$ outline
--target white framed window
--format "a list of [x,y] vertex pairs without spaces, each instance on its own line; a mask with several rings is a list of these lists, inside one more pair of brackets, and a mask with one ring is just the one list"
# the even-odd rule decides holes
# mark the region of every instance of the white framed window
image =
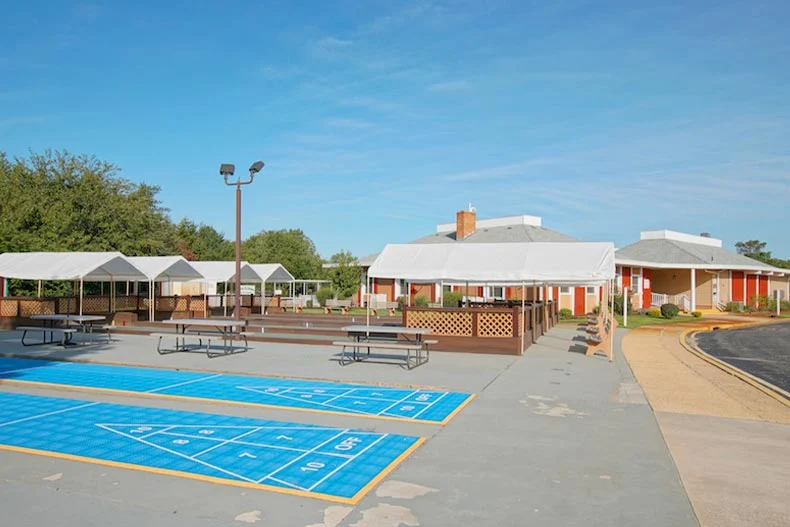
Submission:
[[634,274],[632,275],[631,284],[631,293],[637,295],[635,294],[640,294],[641,278],[642,277],[638,274]]
[[593,295],[596,294],[596,287],[594,286],[588,286],[586,289],[586,293],[589,295]]
[[571,288],[567,286],[563,287],[560,287],[559,290],[560,295],[570,295],[571,293]]
[[491,296],[492,297],[496,299],[504,299],[504,295],[505,291],[504,287],[493,286],[490,288]]

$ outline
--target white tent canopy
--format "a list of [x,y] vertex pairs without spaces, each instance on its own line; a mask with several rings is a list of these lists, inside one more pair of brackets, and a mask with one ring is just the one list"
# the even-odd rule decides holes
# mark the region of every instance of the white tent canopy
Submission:
[[403,279],[411,281],[447,281],[509,285],[533,284],[570,285],[587,285],[600,284],[615,277],[614,247],[611,242],[530,242],[526,243],[419,244],[388,244],[368,270],[368,277]]
[[[141,256],[139,257],[127,257],[128,260],[144,273],[149,281],[187,281],[195,279],[202,279],[203,275],[189,262],[183,256]],[[126,280],[125,276],[122,280]]]
[[[203,278],[195,279],[189,281],[203,281],[211,283],[228,282],[233,282],[235,279],[235,261],[196,261],[190,263],[192,267],[198,271]],[[241,282],[261,282],[262,278],[257,274],[247,262],[241,262]]]
[[280,264],[274,263],[268,264],[248,264],[260,278],[260,280],[264,282],[289,283],[294,281],[294,278],[288,270]]
[[0,254],[0,277],[35,280],[75,280],[103,282],[131,280],[147,280],[147,275],[127,259],[121,252],[27,252],[25,253],[6,253]]

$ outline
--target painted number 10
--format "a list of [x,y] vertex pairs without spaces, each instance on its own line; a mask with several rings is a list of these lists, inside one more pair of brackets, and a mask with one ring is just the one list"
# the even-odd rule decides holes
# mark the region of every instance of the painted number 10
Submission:
[[322,468],[324,468],[325,464],[318,462],[309,462],[304,466],[300,468],[304,472],[316,471]]

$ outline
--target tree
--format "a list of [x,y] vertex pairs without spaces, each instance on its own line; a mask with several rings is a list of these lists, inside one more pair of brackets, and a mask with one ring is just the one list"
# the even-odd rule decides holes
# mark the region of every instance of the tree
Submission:
[[313,279],[319,276],[321,269],[321,259],[312,240],[300,229],[288,229],[290,230],[262,231],[248,238],[242,245],[242,258],[251,263],[280,263],[297,279]]
[[327,269],[326,274],[327,278],[332,281],[333,289],[338,293],[338,297],[344,299],[353,295],[359,287],[362,274],[362,270],[357,259],[349,251],[340,251],[330,257],[329,263],[334,264],[331,268]]
[[769,262],[772,258],[770,251],[765,251],[767,244],[759,240],[751,240],[744,242],[736,242],[735,247],[738,253],[763,262]]
[[235,259],[235,253],[233,243],[225,239],[224,235],[210,226],[202,224],[198,225],[187,219],[183,219],[175,228],[175,249],[188,260],[207,261],[226,261]]

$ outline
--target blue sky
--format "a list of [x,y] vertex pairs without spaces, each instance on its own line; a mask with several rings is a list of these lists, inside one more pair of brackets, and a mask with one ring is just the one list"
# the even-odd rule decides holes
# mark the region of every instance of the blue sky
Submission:
[[51,148],[92,154],[121,166],[125,178],[161,185],[161,197],[176,221],[185,216],[234,236],[234,198],[217,173],[220,162],[233,162],[241,172],[258,158],[267,164],[253,185],[244,188],[243,236],[265,229],[303,228],[325,257],[343,248],[363,257],[390,242],[407,242],[433,231],[471,201],[481,218],[523,214],[541,215],[545,226],[588,241],[611,240],[619,247],[637,240],[639,231],[665,228],[694,233],[709,232],[731,248],[736,241],[757,238],[767,242],[775,256],[790,258],[790,4],[786,1],[661,1],[649,6],[642,2],[528,1],[282,1],[248,2],[134,2],[124,3],[14,2],[4,7],[4,31],[0,38],[0,149],[16,156]]

